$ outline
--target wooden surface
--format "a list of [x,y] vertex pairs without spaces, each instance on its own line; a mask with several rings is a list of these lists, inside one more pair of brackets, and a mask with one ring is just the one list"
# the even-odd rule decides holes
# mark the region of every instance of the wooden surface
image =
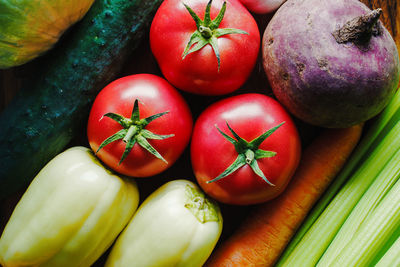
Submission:
[[[397,0],[360,0],[372,9],[380,7],[384,11],[381,20],[392,35],[400,49],[400,5]],[[23,66],[5,70],[0,70],[0,111],[4,109],[14,96],[20,85],[20,78],[24,76],[24,73],[29,72],[29,67]],[[141,72],[148,73],[160,74],[154,59],[150,52],[147,38],[140,48],[132,56],[132,60],[139,62],[146,62],[146,64],[127,65],[123,72],[120,76]],[[222,205],[223,210],[226,217],[224,227],[223,238],[231,233],[240,221],[248,212],[248,208],[244,207],[234,207],[226,205]],[[239,93],[242,93],[257,88],[266,92],[268,89],[267,81],[262,68],[260,61],[259,61],[250,79]],[[24,190],[21,191],[0,203],[0,234],[14,207],[18,201]],[[181,166],[185,166],[187,173],[191,163],[187,159],[189,156],[187,150],[183,156],[187,157],[177,162],[177,166],[173,167],[163,175],[155,179],[153,183],[157,185],[162,183],[166,177],[185,178],[189,177],[175,177],[182,172]],[[202,105],[196,107],[201,108],[219,98],[196,97],[189,95],[185,95],[189,102],[195,103],[202,102]],[[260,26],[260,30],[261,34],[271,16],[258,16],[257,14],[256,19]],[[143,197],[150,193],[154,186],[149,186],[147,190],[142,196]],[[102,266],[104,256],[94,266]],[[306,128],[304,132],[311,131]]]

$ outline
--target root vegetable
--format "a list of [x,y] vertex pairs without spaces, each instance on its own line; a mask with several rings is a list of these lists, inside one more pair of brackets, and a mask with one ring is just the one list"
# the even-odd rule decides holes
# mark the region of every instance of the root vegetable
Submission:
[[308,123],[324,127],[337,128],[345,128],[367,120],[378,114],[388,103],[395,91],[399,80],[399,56],[395,43],[390,34],[379,20],[381,9],[371,11],[362,3],[356,0],[340,0],[336,1],[324,0],[295,1],[289,0],[280,7],[266,28],[263,38],[263,60],[264,68],[274,93],[278,99],[292,114]]

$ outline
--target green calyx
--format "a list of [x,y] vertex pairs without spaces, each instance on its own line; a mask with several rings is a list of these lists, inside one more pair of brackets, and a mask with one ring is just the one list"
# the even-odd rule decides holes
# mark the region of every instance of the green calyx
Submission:
[[168,111],[160,113],[150,116],[146,118],[140,119],[139,107],[138,104],[138,99],[136,99],[134,103],[132,114],[130,119],[126,118],[121,115],[113,113],[107,113],[103,115],[114,120],[120,124],[123,128],[121,130],[104,140],[96,152],[97,153],[105,146],[115,141],[119,140],[123,140],[126,144],[126,146],[122,156],[119,162],[120,165],[133,148],[134,144],[137,143],[142,147],[152,154],[166,163],[167,162],[162,156],[146,139],[153,139],[160,140],[168,138],[174,136],[174,134],[166,135],[161,135],[155,134],[145,129],[148,124],[154,120],[168,113]]
[[271,151],[266,151],[258,148],[262,142],[273,133],[281,126],[286,122],[282,122],[276,126],[266,131],[266,132],[249,142],[248,142],[242,138],[226,123],[228,127],[234,138],[231,137],[220,130],[217,125],[215,125],[218,130],[227,140],[233,144],[238,155],[234,162],[226,169],[219,175],[215,178],[206,182],[209,183],[214,182],[226,177],[245,165],[248,164],[254,172],[257,175],[270,185],[274,186],[265,176],[259,167],[257,161],[258,159],[274,157],[278,153]]
[[229,34],[248,34],[247,32],[239,29],[229,28],[218,28],[224,16],[226,9],[226,2],[224,2],[222,7],[217,16],[214,20],[211,20],[210,12],[212,0],[210,0],[207,4],[203,21],[198,16],[190,7],[185,4],[184,5],[192,17],[196,24],[197,30],[192,34],[188,43],[182,55],[182,60],[189,54],[199,50],[208,44],[210,44],[217,58],[218,66],[218,72],[220,68],[220,55],[218,47],[218,43],[217,38]]

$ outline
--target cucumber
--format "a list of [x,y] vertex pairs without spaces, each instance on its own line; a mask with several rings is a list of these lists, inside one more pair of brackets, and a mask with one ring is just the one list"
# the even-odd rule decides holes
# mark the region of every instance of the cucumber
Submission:
[[97,93],[119,73],[125,59],[139,44],[149,29],[150,22],[155,12],[163,0],[96,0],[86,16],[50,51],[41,59],[33,64],[40,65],[29,76],[35,77],[23,86],[15,98],[0,115],[0,200],[26,186],[46,163],[66,148],[73,138],[85,135],[85,128],[91,105]]

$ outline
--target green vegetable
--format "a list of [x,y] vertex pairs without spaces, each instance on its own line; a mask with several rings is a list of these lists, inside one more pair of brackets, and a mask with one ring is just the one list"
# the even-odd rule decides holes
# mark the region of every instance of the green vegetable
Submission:
[[374,181],[354,208],[349,216],[341,227],[339,232],[338,232],[321,259],[318,262],[323,266],[327,266],[337,261],[337,257],[341,255],[344,245],[349,243],[355,236],[358,229],[364,222],[369,220],[369,217],[376,213],[375,208],[381,204],[382,199],[385,198],[388,193],[396,182],[398,182],[400,175],[400,148],[389,161],[377,176]]
[[100,0],[95,2],[85,17],[76,26],[70,34],[43,58],[37,65],[37,70],[32,75],[33,79],[23,86],[19,94],[0,116],[0,199],[22,187],[28,184],[39,170],[52,158],[63,150],[75,136],[82,136],[91,105],[98,91],[113,79],[119,71],[125,58],[140,42],[156,9],[162,0]]
[[[400,222],[400,216],[387,212],[396,211],[399,202],[395,203],[397,206],[391,207],[387,199],[396,188],[400,174],[400,91],[397,91],[391,102],[387,107],[376,119],[371,126],[348,163],[316,207],[311,213],[287,248],[279,261],[278,266],[289,266],[294,263],[304,266],[312,266],[318,264],[323,266],[336,261],[342,254],[351,253],[343,248],[348,245],[351,251],[358,251],[364,255],[364,261],[375,262],[386,252],[385,248],[394,242],[393,235],[399,235],[398,226]],[[380,218],[383,224],[388,223],[385,229],[376,229],[376,232],[381,234],[374,243],[367,243],[369,239],[373,240],[376,236],[370,235],[368,240],[359,237],[359,231],[365,231],[365,224],[371,229],[379,226],[377,222],[373,223],[370,218]],[[365,254],[363,249],[369,249],[369,253]],[[386,236],[392,235],[391,240]],[[385,222],[390,217],[391,221]],[[370,233],[364,232],[365,236]]]
[[202,191],[193,183],[187,180],[174,180],[163,185],[151,194],[141,205],[128,225],[118,238],[110,253],[105,266],[122,266],[138,267],[149,266],[168,266],[201,267],[210,255],[220,236],[222,229],[222,216],[217,204],[206,197]]
[[[333,260],[334,264],[331,266],[371,266],[381,247],[384,247],[386,243],[394,232],[400,227],[400,179],[396,183],[385,196],[373,212],[360,227],[347,245],[343,248],[341,253]],[[400,165],[397,165],[397,169],[399,169]],[[397,177],[400,176],[398,171]],[[324,266],[322,262],[320,266]]]
[[399,258],[400,252],[400,234],[399,237],[397,239],[390,248],[379,261],[376,265],[376,267],[398,266],[400,266],[400,256]]
[[135,212],[139,202],[139,193],[136,183],[131,179],[123,179],[104,167],[93,154],[91,149],[82,147],[73,147],[58,155],[47,164],[35,178],[17,205],[0,239],[0,266],[43,266],[54,267],[91,266],[110,245],[127,224]]

